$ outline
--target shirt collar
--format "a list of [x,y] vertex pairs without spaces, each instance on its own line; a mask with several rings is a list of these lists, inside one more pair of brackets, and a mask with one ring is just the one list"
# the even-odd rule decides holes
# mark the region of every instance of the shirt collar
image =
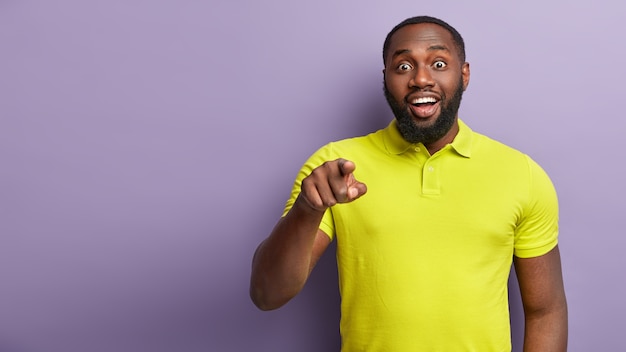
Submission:
[[[395,119],[383,130],[383,140],[385,147],[389,153],[398,155],[410,150],[419,145],[423,147],[422,143],[409,143],[402,137],[398,129],[396,120]],[[458,119],[459,131],[450,145],[459,155],[469,158],[471,155],[472,140],[473,132],[462,120]]]

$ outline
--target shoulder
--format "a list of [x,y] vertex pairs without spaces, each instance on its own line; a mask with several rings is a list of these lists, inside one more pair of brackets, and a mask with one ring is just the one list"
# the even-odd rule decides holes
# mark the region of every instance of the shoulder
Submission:
[[551,207],[556,208],[556,191],[551,179],[544,169],[529,155],[505,144],[479,133],[474,133],[475,137],[475,141],[476,159],[484,165],[492,173],[508,179],[521,191],[524,191],[528,198],[528,205],[535,206],[537,202],[547,204]]
[[483,154],[491,156],[491,157],[501,155],[505,157],[523,158],[525,155],[523,152],[504,143],[498,140],[492,138],[481,133],[473,131],[473,150],[480,155]]
[[381,129],[366,135],[353,137],[327,143],[313,153],[312,158],[321,158],[325,160],[331,160],[337,157],[348,158],[350,155],[369,154],[377,152],[385,152],[384,137],[385,129]]
[[517,184],[523,183],[531,187],[552,188],[551,180],[542,167],[529,155],[500,141],[499,141],[480,133],[472,131],[472,158],[476,164],[485,170],[489,170],[493,174],[508,178]]
[[473,132],[472,157],[480,161],[486,162],[494,167],[511,169],[511,171],[521,172],[523,170],[530,172],[532,169],[541,168],[529,155],[500,141],[496,140],[481,133]]

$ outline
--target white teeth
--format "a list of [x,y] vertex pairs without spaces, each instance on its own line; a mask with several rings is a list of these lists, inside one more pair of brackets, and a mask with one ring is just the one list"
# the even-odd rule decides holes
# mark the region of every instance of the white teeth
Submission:
[[413,104],[433,103],[436,103],[436,99],[432,97],[419,97],[421,98],[414,99],[412,103]]

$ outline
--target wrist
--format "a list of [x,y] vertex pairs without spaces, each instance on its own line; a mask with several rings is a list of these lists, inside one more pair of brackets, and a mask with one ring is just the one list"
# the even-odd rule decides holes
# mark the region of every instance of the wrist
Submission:
[[292,209],[309,217],[317,218],[321,219],[323,215],[328,207],[320,208],[313,205],[301,194],[299,194],[294,203]]

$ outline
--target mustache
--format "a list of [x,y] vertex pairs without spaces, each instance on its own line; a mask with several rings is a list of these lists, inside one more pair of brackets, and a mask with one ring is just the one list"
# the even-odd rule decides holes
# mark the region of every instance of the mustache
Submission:
[[[405,104],[408,104],[408,100],[410,95],[420,92],[434,92],[434,91],[431,89],[412,88],[404,97],[403,100]],[[383,80],[383,92],[385,97],[389,100],[391,98],[394,102],[398,102],[392,97],[385,80]],[[462,77],[459,81],[457,89],[456,88],[454,92],[455,98],[462,96],[463,92],[462,86],[463,84]],[[440,97],[442,101],[446,101],[448,96],[443,92],[436,92]]]

